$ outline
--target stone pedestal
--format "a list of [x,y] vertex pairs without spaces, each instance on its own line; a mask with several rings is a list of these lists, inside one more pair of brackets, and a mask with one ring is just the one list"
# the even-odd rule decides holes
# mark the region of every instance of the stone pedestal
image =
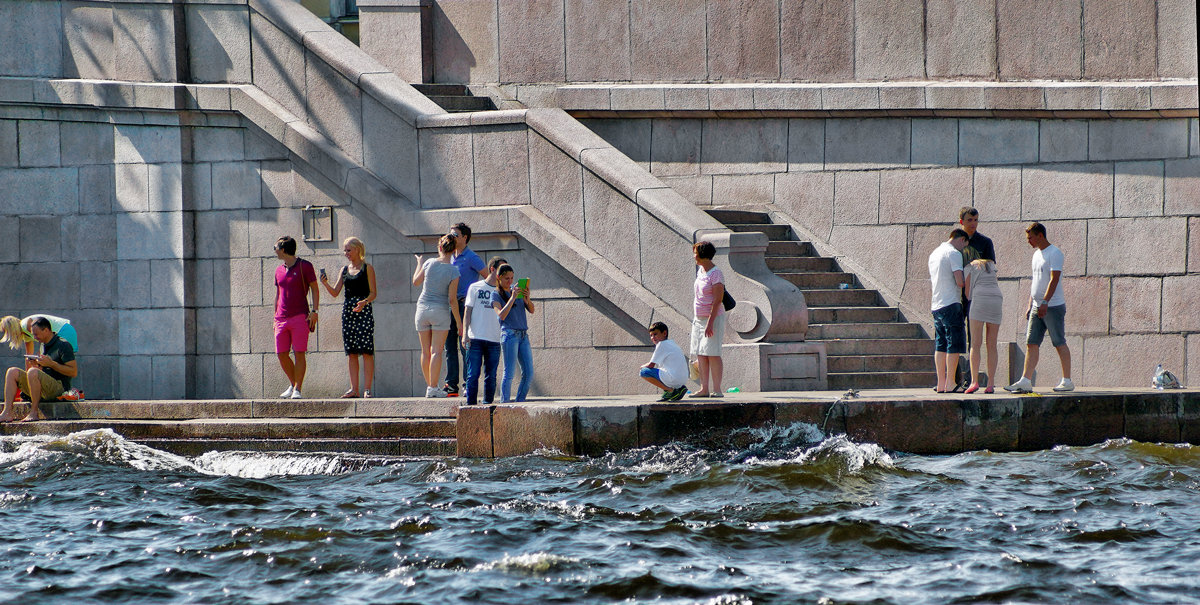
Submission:
[[821,342],[777,342],[724,345],[722,355],[724,363],[724,374],[722,382],[724,388],[737,387],[743,392],[827,390],[827,366],[825,345]]
[[379,61],[408,83],[432,82],[433,70],[431,11],[433,0],[360,0],[358,4],[360,24],[360,47],[369,55]]

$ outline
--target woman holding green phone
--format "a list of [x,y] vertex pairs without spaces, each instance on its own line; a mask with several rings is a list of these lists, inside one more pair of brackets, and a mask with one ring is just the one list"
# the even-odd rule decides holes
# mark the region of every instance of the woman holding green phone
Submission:
[[[520,402],[525,401],[529,390],[533,375],[532,349],[528,334],[527,313],[535,313],[535,306],[529,296],[529,278],[516,279],[516,290],[513,289],[515,273],[510,265],[505,265],[499,268],[498,287],[502,303],[510,309],[501,319],[502,336],[501,343],[504,364],[501,385],[501,402],[511,402],[511,387],[518,363],[521,370],[521,377],[515,401]],[[509,302],[514,296],[518,299],[510,307]]]

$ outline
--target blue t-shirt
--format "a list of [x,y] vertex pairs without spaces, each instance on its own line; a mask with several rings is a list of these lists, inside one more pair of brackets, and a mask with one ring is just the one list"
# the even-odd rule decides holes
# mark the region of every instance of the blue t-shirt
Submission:
[[[514,302],[505,318],[500,321],[503,328],[514,330],[528,330],[527,317],[527,309],[522,299]],[[506,294],[503,290],[499,290],[502,304],[506,304],[513,294],[515,290]]]
[[459,270],[459,279],[457,296],[461,299],[466,297],[467,291],[471,284],[480,280],[479,272],[485,268],[485,263],[478,255],[468,248],[464,248],[463,252],[455,256],[452,261],[453,265]]

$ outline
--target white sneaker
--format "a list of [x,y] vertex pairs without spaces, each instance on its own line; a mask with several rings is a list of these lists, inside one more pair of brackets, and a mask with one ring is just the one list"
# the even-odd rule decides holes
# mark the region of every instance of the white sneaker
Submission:
[[300,399],[302,398],[301,391],[298,389],[293,388],[292,392],[290,396],[291,399]]
[[1033,392],[1032,382],[1028,378],[1022,377],[1021,379],[1011,385],[1004,387],[1005,390],[1014,393],[1029,393]]
[[1053,387],[1053,391],[1058,392],[1066,392],[1073,391],[1075,387],[1071,379],[1064,377],[1061,382],[1057,386]]
[[290,385],[285,391],[281,393],[279,397],[284,399],[291,398],[293,394],[294,390],[294,385]]
[[426,398],[445,398],[448,394],[439,387],[428,387]]

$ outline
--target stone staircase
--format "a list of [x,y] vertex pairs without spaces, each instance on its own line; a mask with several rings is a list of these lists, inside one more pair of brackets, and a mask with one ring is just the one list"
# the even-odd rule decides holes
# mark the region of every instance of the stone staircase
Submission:
[[412,84],[413,88],[447,111],[453,113],[492,110],[497,109],[491,98],[472,95],[464,84]]
[[874,388],[931,387],[937,383],[932,366],[933,344],[920,325],[905,321],[897,308],[886,306],[878,292],[859,287],[853,274],[840,271],[835,259],[818,256],[811,243],[797,240],[790,226],[771,223],[769,215],[762,212],[731,209],[714,209],[707,212],[735,232],[764,232],[769,240],[765,261],[770,269],[802,290],[809,309],[808,341],[820,341],[826,344],[828,368],[828,388],[832,390]]

